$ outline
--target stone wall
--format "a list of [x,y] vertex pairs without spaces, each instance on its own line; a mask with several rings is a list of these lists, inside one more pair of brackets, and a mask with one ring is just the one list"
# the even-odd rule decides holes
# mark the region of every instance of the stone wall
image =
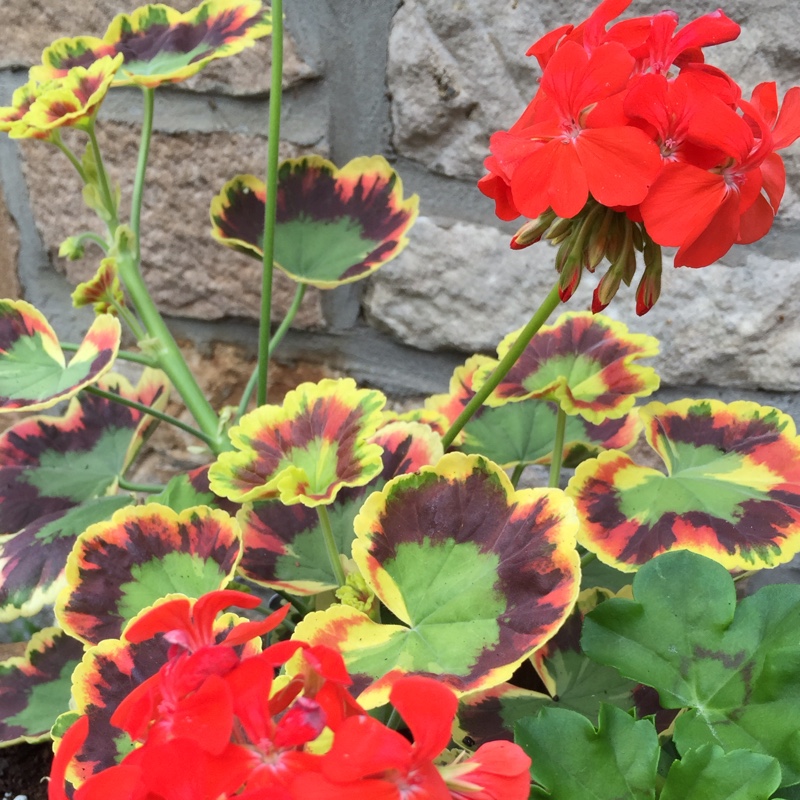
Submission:
[[[491,351],[504,334],[525,322],[554,282],[553,251],[544,243],[517,253],[507,247],[515,226],[496,221],[492,204],[475,189],[491,132],[511,124],[534,93],[539,72],[523,52],[546,30],[587,16],[594,4],[580,0],[374,0],[286,0],[287,36],[282,145],[284,156],[318,151],[340,164],[359,154],[383,153],[395,163],[408,192],[419,192],[421,213],[406,252],[367,281],[332,292],[309,292],[295,327],[282,347],[282,358],[323,364],[400,395],[443,391],[453,367],[475,350]],[[254,349],[259,277],[256,262],[219,247],[208,236],[208,204],[223,183],[238,172],[264,172],[269,43],[265,40],[240,56],[217,62],[191,81],[157,93],[156,126],[143,215],[145,275],[177,335],[211,351],[250,357]],[[668,395],[754,396],[792,411],[800,384],[800,199],[800,146],[787,157],[788,183],[783,207],[770,236],[753,246],[734,248],[720,263],[702,270],[666,268],[662,299],[644,319],[634,316],[632,291],[621,291],[607,313],[662,339],[662,353],[657,362]],[[75,339],[88,323],[88,315],[64,308],[69,287],[93,274],[100,253],[89,250],[82,261],[68,263],[56,256],[60,240],[93,224],[80,204],[77,178],[61,155],[37,142],[18,143],[0,138],[0,285],[4,294],[23,296],[44,310],[62,337]],[[59,36],[102,33],[114,14],[133,8],[122,0],[3,0],[0,58],[0,105],[6,104],[45,45]],[[785,0],[730,0],[724,10],[744,27],[738,42],[706,51],[710,61],[734,73],[748,93],[758,81],[776,78],[782,92],[800,80],[796,14]],[[102,110],[103,143],[109,164],[128,196],[139,128],[140,100],[137,90],[114,90]],[[683,20],[715,9],[696,0],[674,0]],[[587,308],[593,284],[586,278],[568,308]],[[278,279],[278,320],[293,288]],[[634,0],[634,13],[653,13],[661,3]],[[172,0],[183,11],[194,0]]]

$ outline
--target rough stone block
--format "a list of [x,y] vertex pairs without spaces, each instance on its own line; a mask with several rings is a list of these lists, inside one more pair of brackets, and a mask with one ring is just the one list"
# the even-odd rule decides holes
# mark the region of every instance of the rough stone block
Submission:
[[[153,134],[142,215],[143,272],[154,299],[164,313],[199,319],[219,319],[225,317],[258,318],[261,275],[260,262],[217,244],[210,236],[209,208],[212,198],[235,173],[263,174],[266,153],[265,139],[256,135],[184,133],[173,135]],[[88,229],[100,231],[98,218],[81,204],[81,183],[68,161],[55,149],[34,140],[21,142],[23,165],[37,226],[52,257],[73,284],[89,279],[97,268],[101,252],[90,246],[84,259],[72,263],[56,257],[62,239]],[[121,181],[124,215],[127,219],[138,145],[139,129],[105,121],[99,127],[100,146],[113,181]],[[319,292],[310,288],[295,322],[296,327],[317,327],[323,324]],[[294,294],[295,284],[276,270],[274,297],[277,319],[282,317]],[[301,149],[291,143],[281,142],[281,157],[299,156]]]
[[16,226],[6,206],[5,198],[0,188],[0,297],[10,299],[18,299],[20,295],[20,286],[17,271],[17,258],[19,251],[19,238]]
[[[625,322],[632,330],[653,334],[661,341],[661,353],[654,363],[666,385],[698,384],[783,390],[800,390],[800,267],[791,237],[785,238],[785,250],[775,248],[767,255],[753,248],[737,248],[721,263],[703,269],[673,268],[666,256],[662,296],[654,308],[641,319],[635,315],[634,283],[630,289],[623,286],[606,313]],[[492,352],[503,336],[526,323],[556,281],[553,261],[556,250],[543,242],[519,252],[509,250],[509,235],[492,227],[420,218],[410,234],[411,243],[398,258],[378,271],[371,281],[364,303],[370,322],[408,344],[424,349]],[[586,274],[573,299],[551,316],[551,323],[561,311],[588,309],[598,276]]]
[[[5,0],[2,4],[3,24],[3,47],[0,53],[0,68],[11,66],[30,66],[40,61],[42,50],[57,38],[84,35],[102,36],[110,22],[118,13],[129,13],[143,4],[128,0],[47,0]],[[212,62],[196,76],[180,84],[183,89],[202,92],[222,92],[235,95],[267,94],[269,85],[270,45],[268,36],[238,55]],[[284,86],[288,87],[318,76],[317,71],[300,56],[294,41],[290,35],[286,37],[284,57]],[[171,0],[167,4],[183,12],[199,5],[199,0]]]
[[[465,0],[444,3],[439,0],[406,0],[394,17],[389,44],[388,86],[391,94],[395,149],[402,155],[415,160],[434,171],[457,177],[480,177],[491,133],[511,126],[534,95],[540,74],[536,61],[523,55],[530,45],[544,33],[566,23],[577,24],[595,8],[596,0],[576,0],[568,5],[559,0]],[[724,10],[743,27],[739,40],[706,50],[707,61],[728,70],[741,84],[746,96],[759,81],[777,80],[783,92],[797,81],[800,59],[796,35],[796,12],[790,3],[775,2],[755,3],[751,0],[733,0],[724,4]],[[687,0],[673,5],[683,22],[715,10],[718,4]],[[665,8],[663,0],[635,0],[624,16],[652,14]],[[790,183],[800,184],[800,172],[795,163],[789,165]]]

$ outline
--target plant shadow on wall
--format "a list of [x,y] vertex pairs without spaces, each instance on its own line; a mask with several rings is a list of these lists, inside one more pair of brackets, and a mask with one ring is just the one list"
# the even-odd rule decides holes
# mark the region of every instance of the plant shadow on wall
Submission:
[[[312,285],[324,290],[367,277],[404,249],[417,213],[417,197],[405,197],[400,177],[381,156],[360,157],[340,167],[318,156],[278,161],[283,30],[280,0],[269,11],[257,0],[207,0],[188,13],[153,4],[113,20],[104,36],[56,40],[0,115],[2,130],[59,149],[74,167],[105,233],[78,232],[61,247],[64,254],[97,253],[97,274],[74,290],[72,301],[97,313],[81,343],[62,343],[41,312],[23,300],[0,300],[0,403],[4,412],[32,411],[0,436],[0,621],[7,623],[54,608],[56,624],[31,633],[23,651],[0,663],[0,736],[6,746],[54,740],[49,800],[213,798],[436,798],[515,800],[526,798],[791,798],[800,796],[799,586],[770,586],[740,600],[737,584],[800,553],[800,440],[788,415],[755,403],[698,399],[647,403],[660,380],[645,360],[657,354],[658,342],[600,314],[623,283],[637,281],[636,310],[643,315],[659,300],[663,246],[677,247],[675,266],[707,267],[733,247],[767,235],[786,184],[780,152],[800,135],[800,88],[791,88],[780,105],[775,83],[761,83],[746,100],[735,80],[704,62],[703,48],[736,39],[740,27],[719,10],[680,26],[673,11],[617,21],[628,0],[605,0],[584,23],[560,27],[531,46],[543,72],[537,93],[514,126],[493,136],[480,189],[495,200],[500,219],[527,218],[510,243],[517,250],[545,239],[557,245],[555,285],[527,324],[499,342],[496,358],[474,355],[453,373],[448,391],[403,414],[389,412],[384,394],[345,378],[300,384],[278,405],[266,403],[270,360]],[[235,174],[210,201],[211,236],[263,264],[259,358],[239,407],[215,409],[203,395],[140,276],[140,223],[156,88],[182,80],[271,34],[273,53],[266,179]],[[131,206],[126,212],[106,171],[94,128],[106,93],[132,84],[142,89],[144,122]],[[161,485],[137,485],[128,476],[146,439],[158,424],[177,426],[207,454],[207,464]],[[591,312],[552,313],[574,293],[584,271],[602,270]],[[280,326],[270,324],[273,267],[297,283],[295,299]],[[550,465],[549,487],[516,488],[531,464]],[[641,466],[627,453],[642,435],[664,468]],[[189,409],[190,423],[166,413],[170,391]],[[118,359],[139,368],[136,381],[112,371]],[[64,143],[66,127],[84,137],[83,153]],[[563,466],[575,469],[566,491],[557,488]],[[120,350],[123,325],[138,345]]]

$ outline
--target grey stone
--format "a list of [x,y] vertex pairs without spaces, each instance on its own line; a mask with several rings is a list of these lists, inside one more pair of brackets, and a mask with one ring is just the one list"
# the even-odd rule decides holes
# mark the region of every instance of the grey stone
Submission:
[[[661,354],[653,361],[665,384],[703,384],[778,390],[800,390],[800,264],[795,260],[777,260],[752,248],[739,248],[730,260],[703,269],[673,268],[666,256],[661,299],[645,317],[635,316],[635,280],[631,289],[623,286],[605,313],[626,323],[632,331],[654,334],[661,342]],[[553,263],[555,249],[543,242],[516,253],[508,248],[509,236],[493,227],[421,218],[411,232],[409,247],[393,262],[386,265],[373,276],[364,302],[370,322],[412,346],[425,349],[493,352],[498,342],[511,331],[525,324],[556,281]],[[587,309],[591,307],[591,293],[603,270],[600,266],[596,275],[586,274],[574,297],[550,317],[551,324],[561,311]]]

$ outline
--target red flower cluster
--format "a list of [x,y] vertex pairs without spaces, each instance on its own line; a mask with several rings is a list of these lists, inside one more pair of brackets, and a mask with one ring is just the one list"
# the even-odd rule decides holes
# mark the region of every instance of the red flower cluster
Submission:
[[[486,166],[490,173],[478,182],[482,192],[496,201],[496,214],[507,221],[522,215],[535,219],[514,238],[512,246],[527,246],[546,235],[558,243],[572,237],[559,262],[562,300],[573,292],[583,266],[592,270],[605,255],[613,265],[595,295],[595,311],[607,305],[622,279],[629,283],[635,266],[634,248],[644,252],[649,273],[638,287],[637,311],[644,314],[657,299],[661,258],[652,252],[652,245],[678,246],[675,266],[703,267],[722,257],[735,243],[750,243],[764,236],[771,226],[785,188],[785,171],[779,151],[800,137],[800,87],[791,88],[780,108],[775,83],[761,83],[747,102],[735,81],[721,70],[704,63],[702,48],[736,39],[741,29],[719,9],[678,28],[678,16],[671,11],[609,24],[630,5],[631,0],[606,0],[579,26],[566,25],[546,35],[529,49],[544,70],[538,92],[512,128],[493,134]],[[576,219],[576,225],[552,228],[567,219]]]
[[[413,742],[367,715],[347,691],[351,681],[340,655],[329,648],[290,641],[278,642],[255,655],[241,656],[239,646],[277,627],[289,609],[282,609],[261,622],[236,624],[221,641],[214,629],[215,616],[227,606],[253,607],[259,600],[237,591],[218,591],[197,600],[177,599],[164,602],[134,622],[124,634],[130,642],[140,642],[161,633],[171,645],[168,661],[157,674],[134,689],[117,708],[110,721],[138,744],[119,764],[90,776],[74,793],[74,800],[205,800],[307,800],[406,800],[426,798],[433,800],[523,800],[528,797],[530,759],[512,742],[492,742],[483,746],[471,757],[439,767],[434,762],[448,745],[457,702],[453,692],[433,679],[409,676],[396,682],[390,699],[413,735]],[[69,764],[89,734],[90,717],[82,716],[64,735],[54,761],[49,791],[49,800],[66,800],[65,782]],[[276,669],[292,659],[291,678],[275,684]],[[332,745],[323,753],[324,731],[332,737]]]

